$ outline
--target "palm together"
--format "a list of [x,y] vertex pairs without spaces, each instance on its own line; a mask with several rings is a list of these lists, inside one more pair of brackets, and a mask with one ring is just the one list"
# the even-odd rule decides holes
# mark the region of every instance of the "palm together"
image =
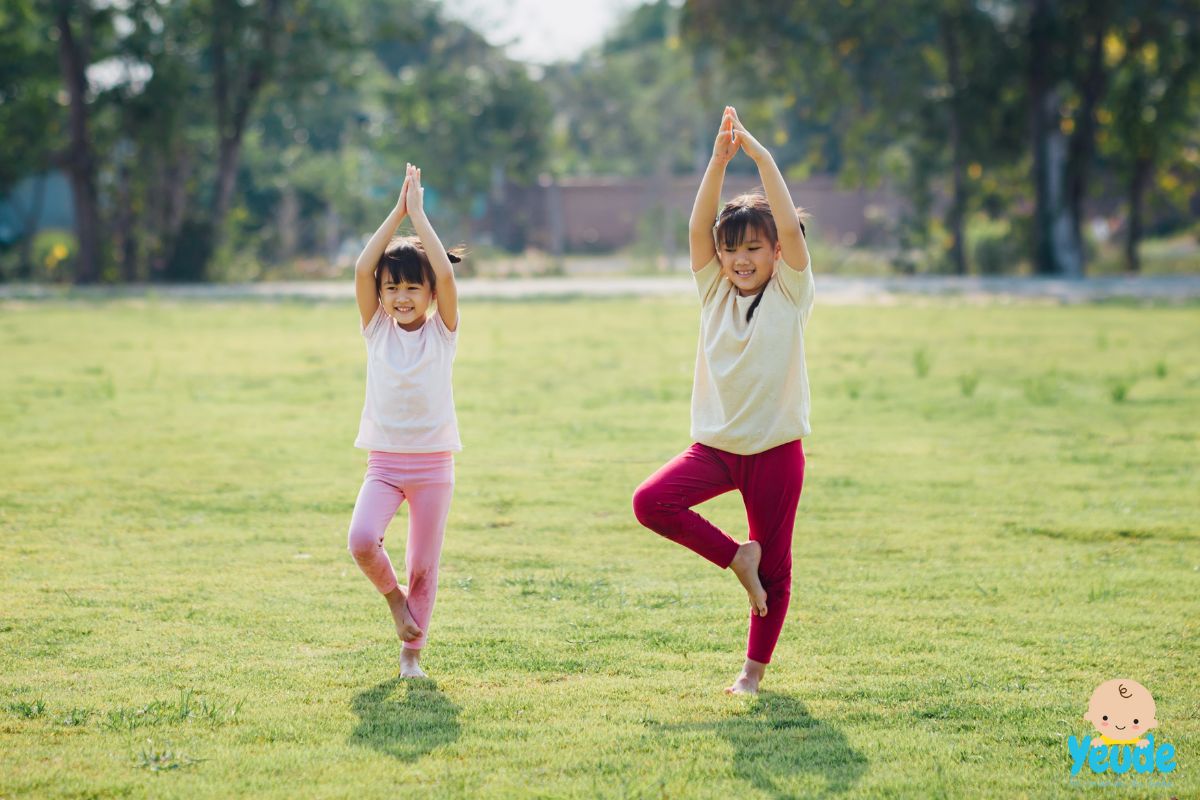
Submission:
[[410,163],[406,165],[406,175],[397,201],[396,208],[402,216],[409,214],[415,215],[423,212],[423,194],[424,190],[420,183],[421,177],[421,170]]
[[765,149],[744,127],[737,115],[736,108],[726,105],[714,146],[713,154],[714,158],[724,163],[730,162],[739,149],[744,149],[747,155],[756,161],[766,153]]

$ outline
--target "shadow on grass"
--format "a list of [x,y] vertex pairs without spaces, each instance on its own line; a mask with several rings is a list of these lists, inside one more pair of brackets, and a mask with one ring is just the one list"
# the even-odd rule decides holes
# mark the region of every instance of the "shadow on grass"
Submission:
[[460,735],[459,713],[461,709],[439,690],[435,681],[430,679],[416,680],[395,677],[357,695],[352,702],[352,708],[361,720],[349,739],[350,743],[369,747],[404,761],[412,762],[441,746],[453,743]]
[[796,795],[788,787],[794,777],[806,774],[819,776],[825,783],[822,795],[848,791],[865,773],[868,762],[865,756],[851,747],[840,730],[811,716],[803,703],[788,695],[764,692],[751,701],[745,714],[715,722],[686,725],[687,730],[712,731],[733,745],[733,773],[740,779],[748,781],[764,796],[775,798],[789,798]]

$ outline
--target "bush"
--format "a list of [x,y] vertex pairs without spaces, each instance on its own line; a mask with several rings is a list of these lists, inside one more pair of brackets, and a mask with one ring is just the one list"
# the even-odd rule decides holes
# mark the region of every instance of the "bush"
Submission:
[[34,280],[68,281],[73,277],[78,253],[78,243],[72,232],[62,229],[46,229],[35,234],[30,255],[33,262],[33,276]]
[[982,275],[1000,275],[1016,273],[1027,254],[1023,236],[1009,220],[983,217],[975,217],[967,224],[966,234],[968,253],[976,271]]

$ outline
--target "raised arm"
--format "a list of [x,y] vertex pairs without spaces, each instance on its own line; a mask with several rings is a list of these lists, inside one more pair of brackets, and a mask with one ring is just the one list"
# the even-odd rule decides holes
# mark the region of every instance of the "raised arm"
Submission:
[[452,264],[450,258],[425,213],[423,206],[423,189],[420,182],[421,170],[410,165],[406,176],[407,190],[407,206],[414,229],[421,242],[436,276],[436,298],[438,313],[446,327],[452,331],[456,330],[458,322],[458,309],[457,288]]
[[367,325],[375,314],[379,303],[375,280],[375,270],[393,234],[407,213],[406,195],[409,183],[407,174],[395,206],[364,248],[355,265],[355,283],[356,297],[363,328]]
[[733,110],[733,126],[737,133],[737,140],[744,151],[755,161],[776,226],[784,261],[795,270],[802,271],[808,267],[810,258],[800,220],[783,176],[767,149],[746,130]]
[[713,232],[726,166],[736,153],[739,146],[733,135],[734,116],[732,107],[726,106],[713,150],[713,154],[707,167],[698,190],[689,222],[689,245],[692,272],[700,271],[716,254]]

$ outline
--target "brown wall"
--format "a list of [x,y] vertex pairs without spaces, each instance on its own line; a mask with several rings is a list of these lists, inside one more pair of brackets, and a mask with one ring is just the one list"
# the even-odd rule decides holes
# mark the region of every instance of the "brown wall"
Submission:
[[[533,247],[551,252],[572,251],[606,252],[632,245],[639,235],[638,222],[645,215],[654,213],[657,220],[663,217],[657,210],[665,206],[676,225],[685,227],[700,180],[698,176],[672,178],[667,184],[647,179],[599,178],[571,178],[530,187],[506,186],[504,201],[496,206],[488,222],[498,243],[514,249]],[[807,225],[810,235],[851,245],[868,239],[880,224],[867,218],[894,218],[903,208],[897,196],[881,190],[850,190],[837,188],[833,177],[821,176],[789,184],[793,199],[813,216]],[[725,199],[760,186],[755,177],[732,175],[727,178],[722,195]]]

